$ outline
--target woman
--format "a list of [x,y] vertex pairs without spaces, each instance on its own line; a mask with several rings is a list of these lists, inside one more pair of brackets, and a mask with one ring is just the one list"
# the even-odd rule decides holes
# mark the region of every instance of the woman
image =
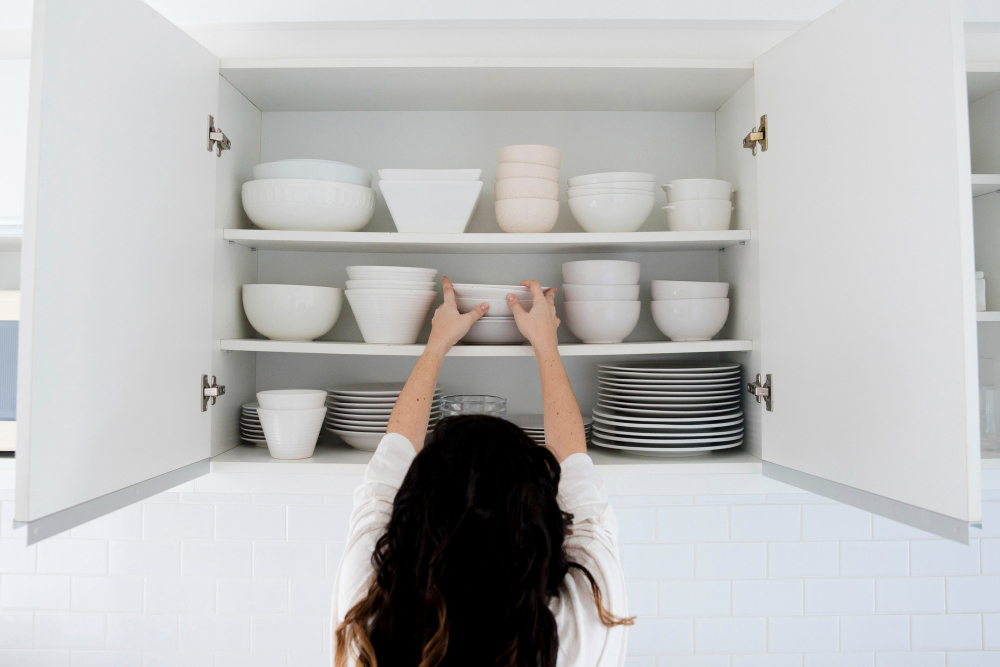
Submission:
[[396,402],[387,430],[357,492],[346,549],[333,591],[334,666],[400,667],[619,667],[625,659],[626,594],[617,547],[617,524],[602,483],[587,453],[582,418],[558,351],[554,288],[543,293],[538,281],[526,281],[534,300],[528,312],[512,294],[507,297],[518,327],[535,351],[541,377],[546,447],[538,447],[519,428],[503,420],[484,416],[453,417],[441,421],[424,447],[433,395],[444,356],[489,309],[485,302],[470,313],[459,314],[450,280],[443,278],[444,302],[434,314],[429,341]]

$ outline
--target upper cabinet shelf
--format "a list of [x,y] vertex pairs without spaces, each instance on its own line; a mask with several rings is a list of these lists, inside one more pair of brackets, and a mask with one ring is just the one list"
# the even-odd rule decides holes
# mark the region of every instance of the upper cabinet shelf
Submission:
[[972,189],[973,197],[977,197],[995,192],[1000,191],[1000,174],[972,174]]
[[602,252],[658,252],[676,250],[715,250],[747,242],[752,237],[749,230],[702,232],[562,233],[528,234],[505,233],[431,234],[420,233],[275,231],[251,229],[225,229],[224,238],[235,243],[260,250],[308,251],[319,252],[390,252],[413,253],[510,254]]

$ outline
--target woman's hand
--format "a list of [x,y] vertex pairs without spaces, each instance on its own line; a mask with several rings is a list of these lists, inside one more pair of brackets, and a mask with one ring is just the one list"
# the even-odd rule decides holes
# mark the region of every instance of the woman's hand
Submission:
[[557,331],[560,321],[556,314],[554,302],[556,287],[543,291],[538,280],[527,280],[521,284],[530,289],[533,298],[533,302],[530,311],[525,310],[518,299],[512,294],[507,294],[507,302],[513,313],[516,325],[521,333],[531,344],[536,351],[553,349],[557,347]]
[[463,314],[458,311],[454,290],[449,279],[445,276],[442,281],[444,301],[436,310],[432,319],[432,327],[427,346],[427,350],[444,356],[459,340],[467,334],[473,323],[480,319],[487,311],[489,307],[485,302],[479,305],[471,311]]

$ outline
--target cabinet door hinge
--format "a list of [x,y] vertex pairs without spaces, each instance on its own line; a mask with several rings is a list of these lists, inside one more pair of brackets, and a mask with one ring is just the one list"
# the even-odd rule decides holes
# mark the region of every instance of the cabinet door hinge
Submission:
[[748,393],[755,397],[758,404],[763,400],[767,411],[772,411],[772,376],[767,374],[763,383],[761,374],[757,374],[755,382],[748,383],[747,388]]
[[213,115],[208,115],[208,137],[207,150],[211,152],[215,148],[217,155],[221,157],[222,151],[231,149],[231,142],[221,130],[215,127]]
[[208,375],[202,375],[202,403],[201,412],[207,411],[209,403],[215,405],[217,398],[225,394],[225,386],[217,384],[216,377],[212,375],[210,383]]
[[758,145],[762,151],[768,151],[767,122],[767,115],[762,115],[760,119],[760,124],[758,128],[753,128],[749,134],[743,139],[743,147],[751,149],[752,155],[756,156]]

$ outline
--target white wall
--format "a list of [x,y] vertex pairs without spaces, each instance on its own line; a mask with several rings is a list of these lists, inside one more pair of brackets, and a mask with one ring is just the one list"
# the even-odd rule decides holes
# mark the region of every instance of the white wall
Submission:
[[27,129],[29,60],[0,60],[0,222],[5,218],[21,218],[23,214],[24,198],[25,159]]

